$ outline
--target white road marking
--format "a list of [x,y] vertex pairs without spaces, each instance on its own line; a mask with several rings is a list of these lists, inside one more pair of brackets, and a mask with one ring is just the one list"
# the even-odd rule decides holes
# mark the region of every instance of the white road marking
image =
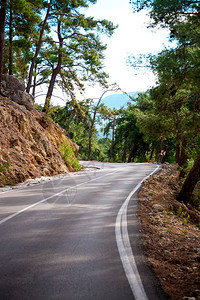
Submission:
[[151,174],[147,176],[133,189],[124,202],[119,211],[116,219],[115,230],[116,240],[121,260],[128,280],[132,291],[135,298],[135,300],[148,300],[142,281],[139,274],[134,256],[132,250],[130,243],[127,227],[127,209],[129,202],[131,198],[134,194],[141,186],[142,182],[143,182],[149,177],[155,173],[159,169],[159,165]]
[[[111,172],[107,174],[105,174],[96,178],[94,178],[90,180],[74,186],[63,190],[61,192],[54,194],[51,196],[35,203],[29,206],[28,206],[21,210],[13,214],[12,214],[5,218],[1,220],[0,221],[0,225],[17,216],[38,205],[51,199],[60,195],[65,192],[75,188],[91,182],[99,179],[110,175],[117,172],[118,170],[113,171],[115,172]],[[72,203],[70,204],[68,204],[68,206],[72,205]]]

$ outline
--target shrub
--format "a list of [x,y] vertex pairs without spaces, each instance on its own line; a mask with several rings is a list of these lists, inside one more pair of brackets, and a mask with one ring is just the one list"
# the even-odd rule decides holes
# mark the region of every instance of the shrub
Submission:
[[81,169],[81,166],[78,160],[75,156],[73,148],[70,144],[70,143],[66,141],[62,143],[59,149],[60,152],[63,159],[67,165],[68,166],[73,168],[77,171]]
[[0,166],[0,173],[1,173],[7,168],[9,168],[9,163],[7,163],[2,166]]

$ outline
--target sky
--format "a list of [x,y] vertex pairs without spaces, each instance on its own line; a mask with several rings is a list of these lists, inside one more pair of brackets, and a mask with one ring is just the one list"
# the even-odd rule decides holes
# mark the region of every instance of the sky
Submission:
[[[130,54],[136,56],[140,54],[156,53],[161,51],[165,46],[167,47],[169,43],[168,40],[168,31],[163,29],[153,29],[147,28],[150,20],[145,10],[138,13],[134,13],[128,0],[97,0],[96,4],[90,4],[89,8],[84,10],[84,13],[89,16],[94,16],[95,19],[106,19],[119,26],[111,38],[103,38],[103,40],[107,45],[107,49],[105,52],[105,71],[110,75],[109,82],[112,83],[117,83],[122,90],[126,92],[145,91],[155,84],[156,79],[152,72],[148,69],[141,68],[139,71],[127,65],[127,59]],[[99,98],[102,93],[102,89],[96,86],[86,88],[85,97],[88,98]],[[57,104],[58,100],[53,98],[52,104]],[[57,89],[56,94],[60,93]],[[59,96],[62,98],[65,96],[61,95]]]

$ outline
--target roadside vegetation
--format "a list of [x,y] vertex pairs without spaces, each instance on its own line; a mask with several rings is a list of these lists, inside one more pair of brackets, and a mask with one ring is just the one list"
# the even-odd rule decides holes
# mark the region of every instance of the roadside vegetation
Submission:
[[[187,206],[175,199],[181,188],[179,177],[180,172],[175,164],[164,164],[162,170],[145,181],[142,187],[139,195],[140,203],[140,208],[138,214],[141,226],[145,248],[149,263],[154,270],[156,275],[159,279],[163,289],[168,295],[171,300],[195,299],[200,299],[199,280],[200,252],[199,244],[200,232],[200,215],[199,206],[194,205],[194,202]],[[196,187],[196,195],[200,194],[200,183]]]

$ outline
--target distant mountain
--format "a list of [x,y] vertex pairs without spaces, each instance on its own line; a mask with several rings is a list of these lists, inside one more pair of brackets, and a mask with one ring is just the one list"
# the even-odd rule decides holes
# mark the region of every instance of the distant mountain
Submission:
[[[130,102],[131,100],[128,95],[122,94],[112,94],[114,95],[110,95],[102,99],[101,103],[104,103],[107,107],[112,109],[114,108],[118,109],[124,106],[125,108],[127,104],[127,102]],[[102,125],[98,125],[97,123],[96,127],[98,131],[98,138],[102,138],[103,137],[103,133],[101,131]],[[132,92],[128,93],[131,97],[136,98],[140,92],[138,91],[134,91],[136,92]],[[104,126],[106,122],[102,120],[103,126]],[[95,104],[97,104],[96,102]]]
[[[102,99],[101,103],[103,103],[109,108],[114,108],[118,109],[122,107],[122,106],[126,106],[127,102],[131,101],[130,100],[129,96],[124,94],[114,94],[112,95],[106,96],[106,97]],[[136,91],[134,92],[127,93],[132,97],[137,97],[140,92]]]

